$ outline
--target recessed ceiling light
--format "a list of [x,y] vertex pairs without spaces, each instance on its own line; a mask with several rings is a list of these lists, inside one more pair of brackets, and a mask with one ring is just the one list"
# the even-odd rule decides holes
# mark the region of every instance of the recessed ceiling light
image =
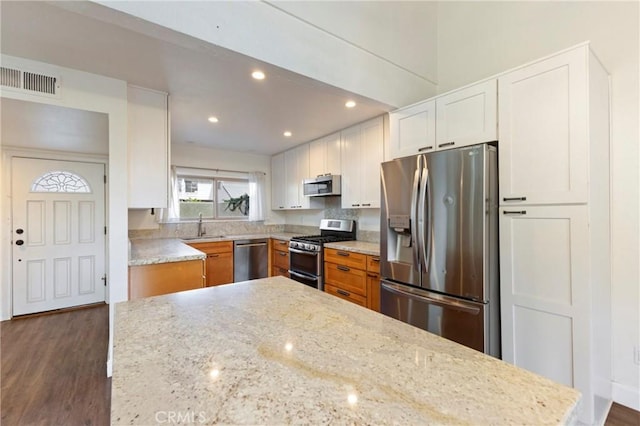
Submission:
[[352,100],[350,100],[345,103],[345,107],[350,108],[352,108],[356,106],[356,102]]
[[212,116],[208,118],[208,121],[212,123],[217,123],[219,121],[217,117],[213,116]]
[[254,79],[258,80],[262,80],[265,78],[265,74],[261,71],[257,70],[251,74]]
[[286,131],[282,134],[286,137],[290,137],[292,136],[292,132],[288,131]]

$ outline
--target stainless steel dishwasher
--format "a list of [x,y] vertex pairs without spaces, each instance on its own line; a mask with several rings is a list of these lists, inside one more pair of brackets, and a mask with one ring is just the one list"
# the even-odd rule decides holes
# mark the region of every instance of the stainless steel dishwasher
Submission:
[[234,241],[234,282],[243,281],[260,278],[264,278],[268,276],[268,243],[267,239],[247,239]]

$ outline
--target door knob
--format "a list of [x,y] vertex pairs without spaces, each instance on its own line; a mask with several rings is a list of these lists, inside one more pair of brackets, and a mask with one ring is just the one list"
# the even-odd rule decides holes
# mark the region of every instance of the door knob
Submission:
[[16,233],[20,235],[24,233],[24,230],[20,228],[16,230]]
[[18,240],[14,243],[19,246],[20,246],[24,244],[24,241],[22,240]]

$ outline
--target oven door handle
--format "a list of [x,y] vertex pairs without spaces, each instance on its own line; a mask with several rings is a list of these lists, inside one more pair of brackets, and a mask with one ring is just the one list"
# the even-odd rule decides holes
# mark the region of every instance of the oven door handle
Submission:
[[307,279],[313,281],[318,281],[318,277],[297,272],[290,270],[288,271],[290,275],[296,276],[300,278]]
[[317,257],[320,253],[321,252],[315,252],[306,251],[295,249],[290,247],[289,250],[291,252],[299,254]]

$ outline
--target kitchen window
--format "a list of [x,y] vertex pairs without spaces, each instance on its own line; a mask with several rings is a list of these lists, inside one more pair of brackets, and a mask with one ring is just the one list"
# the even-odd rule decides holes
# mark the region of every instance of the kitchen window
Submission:
[[187,174],[178,174],[176,187],[180,219],[198,219],[201,213],[203,219],[232,219],[247,220],[249,216],[249,178],[212,177]]

